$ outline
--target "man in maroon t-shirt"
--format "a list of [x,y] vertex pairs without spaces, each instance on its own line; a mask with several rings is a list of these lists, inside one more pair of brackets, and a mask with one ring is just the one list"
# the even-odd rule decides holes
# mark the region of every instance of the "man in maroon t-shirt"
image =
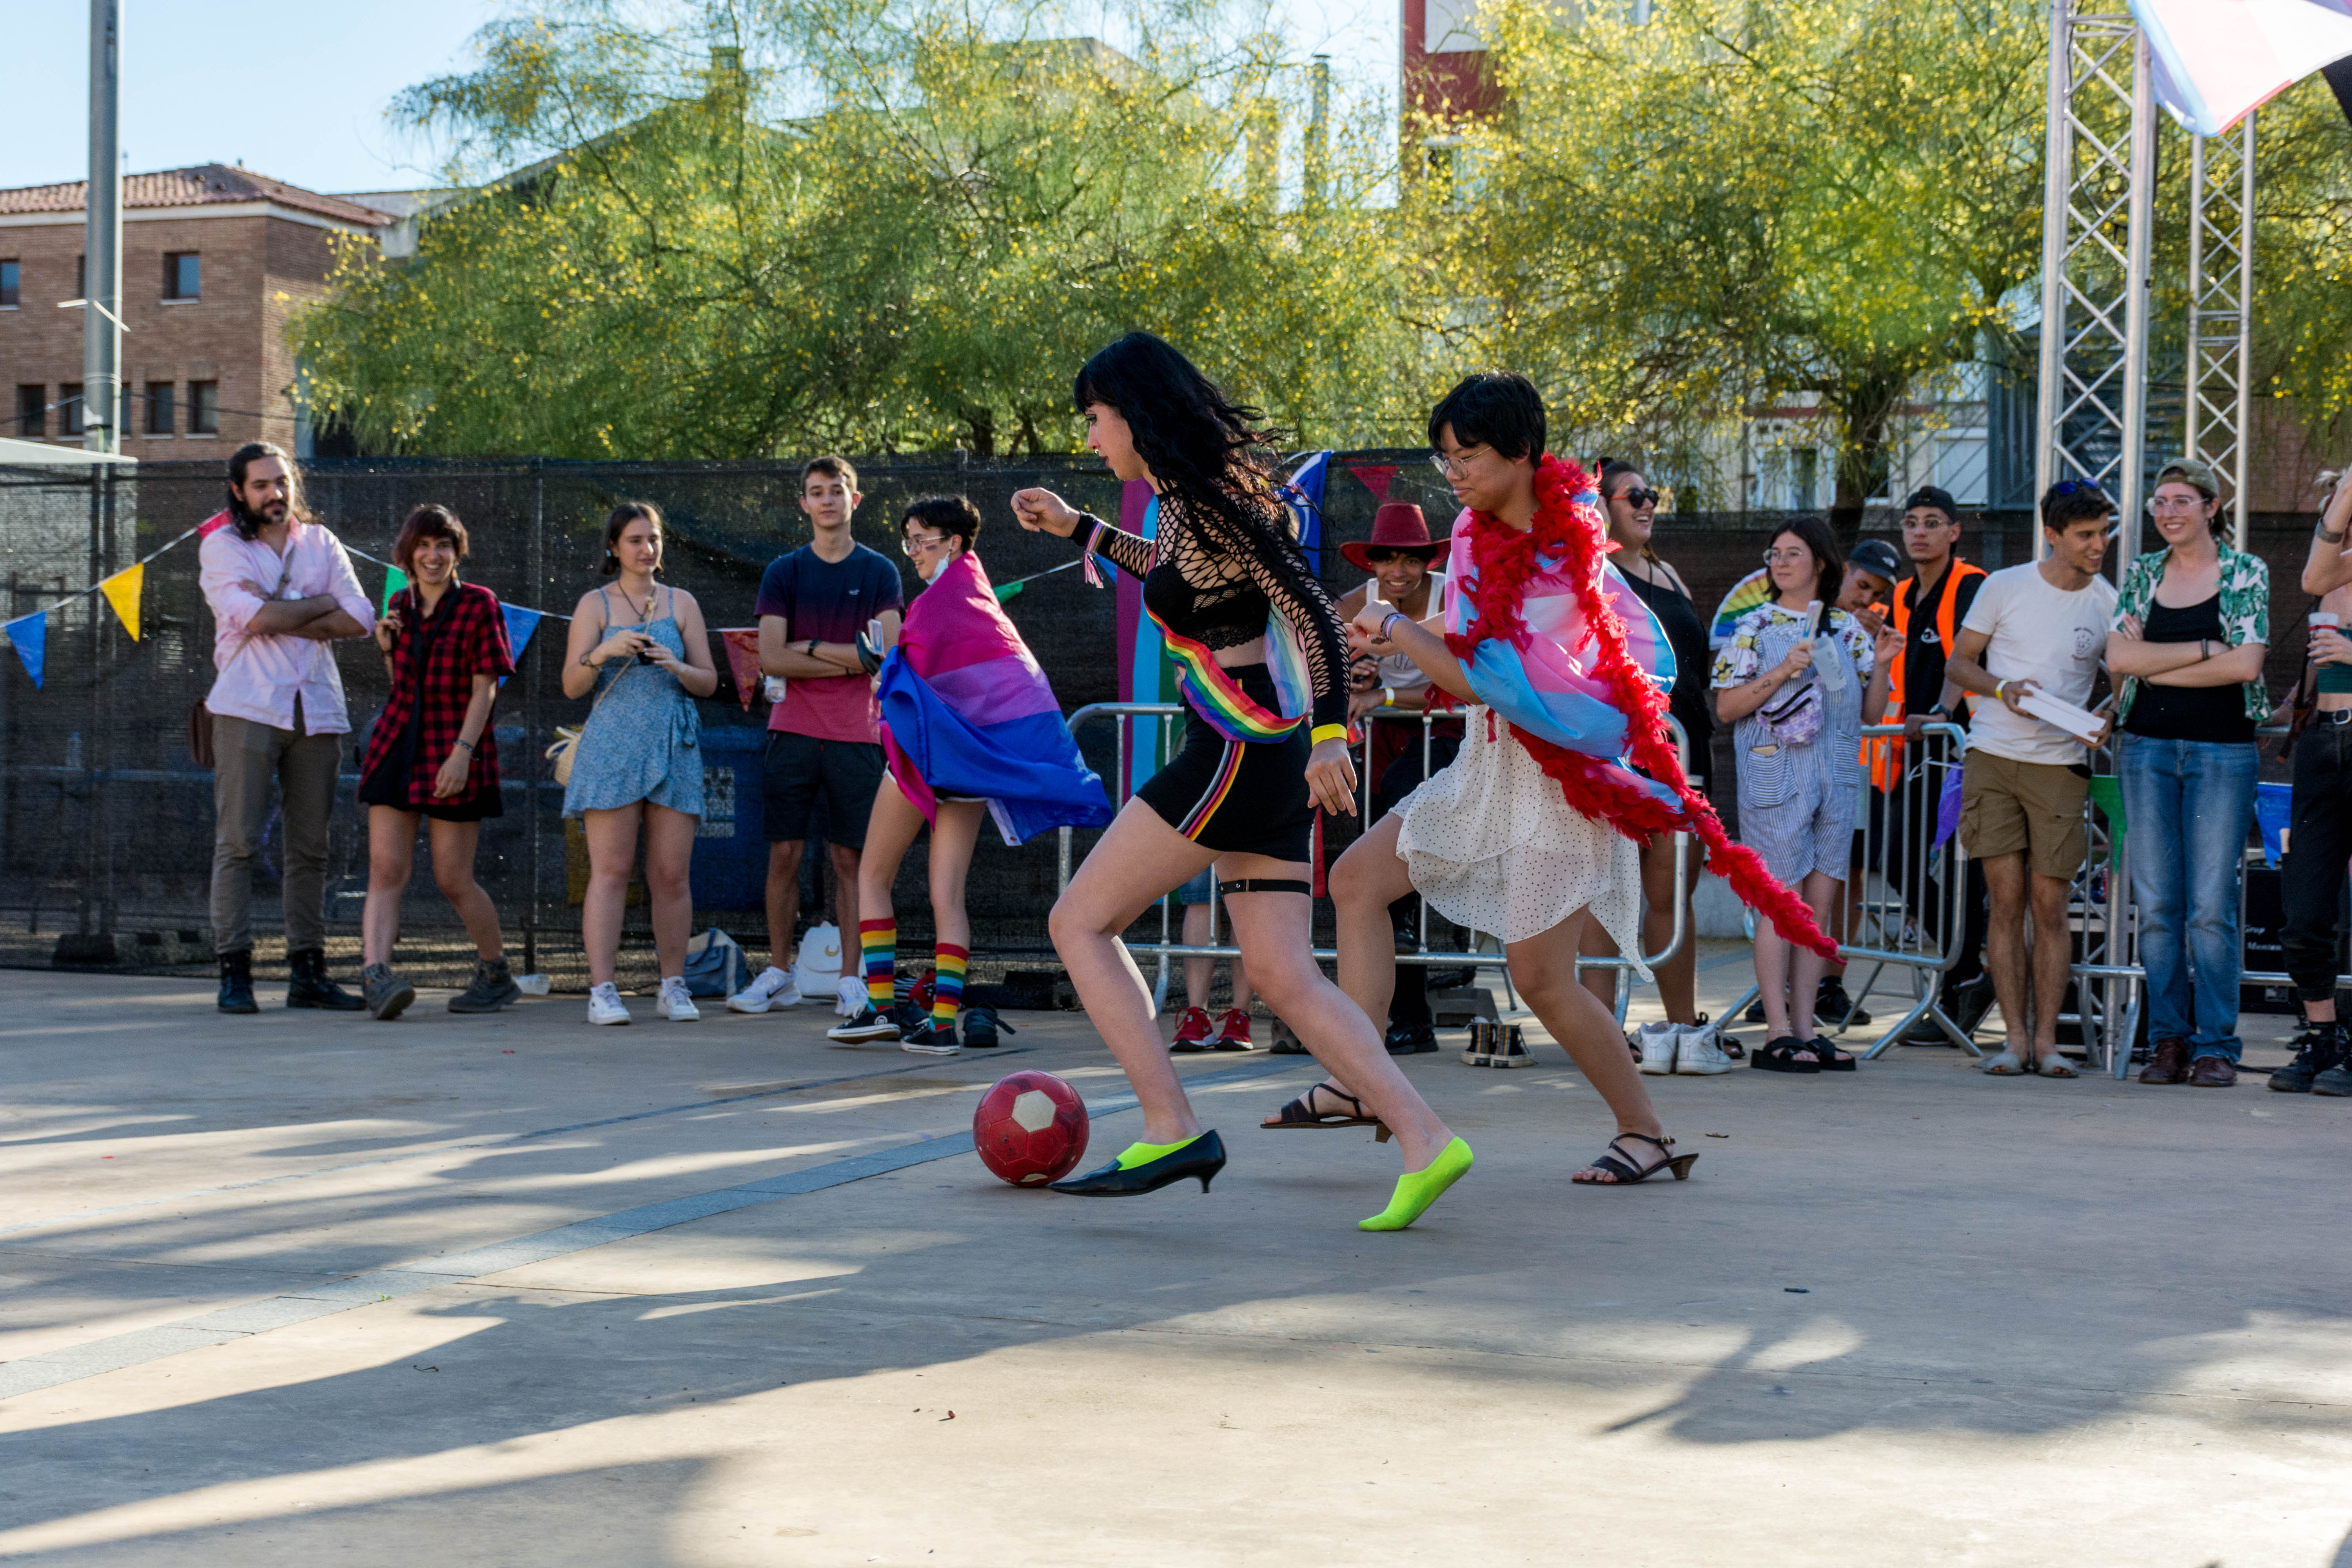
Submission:
[[811,814],[821,793],[825,801],[835,879],[835,916],[843,940],[837,1009],[853,1015],[866,1003],[858,948],[857,870],[867,823],[884,769],[873,683],[857,657],[856,636],[879,618],[894,641],[905,597],[898,570],[890,559],[853,541],[850,521],[860,500],[854,468],[838,457],[818,457],[803,467],[800,505],[813,525],[813,542],[772,563],[763,576],[756,606],[761,669],[785,681],[785,697],[771,710],[763,771],[763,825],[771,848],[765,890],[772,966],[727,1004],[732,1010],[758,1013],[801,1000],[792,980],[791,942],[800,906],[799,875]]

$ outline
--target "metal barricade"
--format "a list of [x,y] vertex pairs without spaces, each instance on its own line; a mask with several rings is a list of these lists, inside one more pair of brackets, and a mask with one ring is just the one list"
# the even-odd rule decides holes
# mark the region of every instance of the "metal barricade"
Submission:
[[[2086,799],[2084,812],[2090,851],[2070,897],[2070,926],[2083,934],[2082,958],[2071,967],[2077,998],[2077,1011],[2060,1019],[2080,1025],[2087,1052],[2119,1080],[2128,1076],[2145,1003],[2145,970],[2138,954],[2139,933],[2137,906],[2130,898],[2130,837],[2128,822],[2118,842],[2095,796]],[[2240,984],[2290,985],[2292,977],[2282,972],[2245,970],[2247,871],[2263,853],[2257,844],[2242,847],[2239,886]],[[2120,757],[2112,742],[2096,754],[2105,770],[2094,778],[2114,778]],[[2284,727],[2267,726],[2257,729],[2256,742],[2285,737]],[[2352,973],[2338,973],[2337,989],[2352,987]],[[2098,1007],[2091,1006],[2092,987],[2096,986]]]
[[[1110,719],[1118,725],[1112,797],[1122,807],[1137,784],[1164,763],[1181,743],[1181,704],[1110,703],[1085,705],[1069,717],[1074,734],[1091,722]],[[1219,902],[1213,879],[1210,901],[1210,941],[1202,944],[1187,944],[1172,928],[1173,892],[1160,900],[1160,941],[1128,944],[1132,954],[1158,959],[1154,1005],[1164,1008],[1172,961],[1190,957],[1238,958],[1238,948],[1216,941],[1220,931]],[[1432,948],[1429,938],[1430,912],[1424,900],[1420,912],[1419,951],[1396,954],[1396,963],[1429,968],[1465,967],[1501,970],[1507,999],[1516,1006],[1501,942],[1496,934],[1468,931],[1462,949]],[[1411,722],[1420,728],[1424,777],[1428,776],[1435,740],[1434,726],[1455,714],[1383,711],[1366,716],[1388,723]],[[1357,758],[1361,819],[1368,826],[1377,782],[1372,776],[1373,729],[1366,723]],[[1672,957],[1689,938],[1689,900],[1678,899],[1671,935],[1664,948],[1643,959],[1652,968]],[[1074,831],[1065,826],[1059,834],[1058,888],[1066,889],[1074,869]],[[1688,865],[1690,834],[1675,835],[1675,875],[1680,887]],[[1579,965],[1624,971],[1632,967],[1624,958],[1581,958]],[[1687,773],[1688,742],[1679,724],[1669,719],[1677,754]],[[1622,1025],[1631,988],[1619,984],[1617,1013]],[[1316,948],[1317,959],[1337,960],[1336,949]],[[1139,721],[1150,721],[1149,737],[1139,734]]]
[[[1937,839],[1946,794],[1956,789],[1966,745],[1965,732],[1952,723],[1925,724],[1917,739],[1906,739],[1903,724],[1868,725],[1862,730],[1864,763],[1857,782],[1854,847],[1850,858],[1838,951],[1848,966],[1849,993],[1856,1007],[1870,996],[1888,969],[1908,973],[1912,993],[1906,1010],[1882,1031],[1864,1055],[1875,1060],[1921,1020],[1931,1020],[1949,1043],[1975,1056],[1981,1055],[1969,1036],[1942,1010],[1940,977],[1957,963],[1966,937],[1968,858],[1956,832]],[[1894,790],[1883,793],[1874,788],[1872,761],[1898,745],[1901,767]],[[1753,984],[1727,1010],[1727,1026],[1760,994]],[[1750,910],[1745,923],[1752,940],[1758,917]],[[1869,967],[1857,987],[1852,984],[1862,965]]]

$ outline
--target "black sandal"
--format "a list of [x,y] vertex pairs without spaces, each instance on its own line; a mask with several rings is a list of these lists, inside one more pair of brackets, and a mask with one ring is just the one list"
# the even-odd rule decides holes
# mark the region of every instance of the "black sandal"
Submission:
[[1815,1074],[1822,1069],[1817,1055],[1811,1060],[1799,1059],[1798,1052],[1812,1052],[1815,1048],[1806,1041],[1793,1036],[1782,1036],[1756,1049],[1749,1060],[1750,1067],[1759,1070],[1800,1074]]
[[[1671,1152],[1675,1141],[1623,1131],[1614,1137],[1602,1155],[1592,1162],[1589,1169],[1605,1172],[1615,1179],[1608,1183],[1587,1179],[1575,1184],[1585,1185],[1634,1185],[1663,1169],[1670,1169],[1676,1181],[1685,1180],[1699,1155],[1696,1153],[1675,1155]],[[1661,1152],[1657,1162],[1638,1169],[1621,1156],[1617,1145],[1625,1140],[1637,1140],[1652,1144]]]
[[[1392,1135],[1391,1130],[1377,1117],[1367,1115],[1360,1100],[1325,1080],[1283,1106],[1275,1118],[1260,1122],[1263,1130],[1285,1130],[1342,1129],[1363,1126],[1376,1128],[1376,1142],[1387,1142]],[[1354,1108],[1353,1115],[1335,1112],[1318,1115],[1309,1103],[1318,1091],[1327,1093]]]
[[1817,1036],[1806,1043],[1806,1047],[1813,1051],[1820,1070],[1832,1072],[1851,1072],[1858,1070],[1856,1056],[1843,1052],[1824,1037]]

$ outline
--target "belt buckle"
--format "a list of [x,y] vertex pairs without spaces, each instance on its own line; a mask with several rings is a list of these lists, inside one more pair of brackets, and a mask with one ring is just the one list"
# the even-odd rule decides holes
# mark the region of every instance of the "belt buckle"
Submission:
[[2340,727],[2352,722],[2352,707],[2329,710],[2322,710],[2319,717],[2325,721]]

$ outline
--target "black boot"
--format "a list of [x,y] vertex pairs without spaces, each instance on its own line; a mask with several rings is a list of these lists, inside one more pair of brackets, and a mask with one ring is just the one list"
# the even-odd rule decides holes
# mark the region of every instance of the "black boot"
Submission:
[[226,1014],[252,1015],[259,1011],[252,988],[250,949],[221,952],[218,955],[220,980],[217,1005],[219,1011]]
[[289,951],[289,977],[285,1005],[289,1008],[316,1008],[339,1011],[364,1011],[364,1000],[343,991],[328,977],[323,948],[310,948]]

